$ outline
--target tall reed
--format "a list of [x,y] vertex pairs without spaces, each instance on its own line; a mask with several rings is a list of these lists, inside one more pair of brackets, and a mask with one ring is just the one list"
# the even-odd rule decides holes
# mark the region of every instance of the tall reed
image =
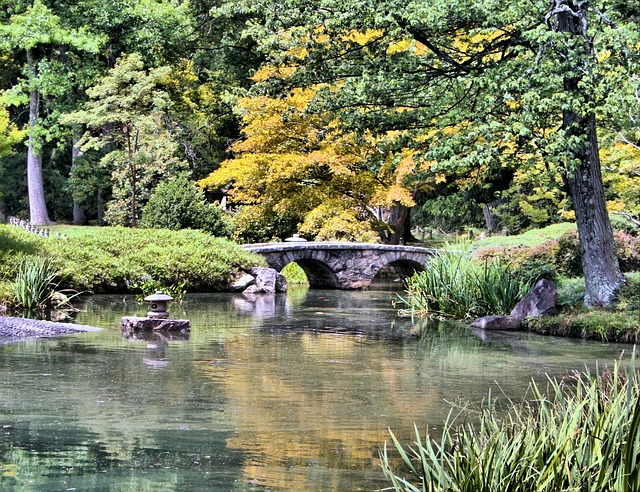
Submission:
[[638,400],[640,386],[637,371],[622,371],[616,363],[613,369],[594,376],[587,370],[566,381],[549,380],[547,392],[543,392],[536,383],[530,385],[531,401],[511,406],[505,416],[500,416],[490,407],[482,411],[478,425],[456,423],[457,415],[451,414],[439,439],[427,434],[424,438],[415,430],[416,442],[410,447],[404,447],[392,433],[392,441],[400,457],[400,469],[393,465],[390,453],[386,445],[381,453],[383,471],[390,484],[389,490],[401,492],[452,491],[462,492],[493,491],[529,492],[533,491],[636,492],[640,489],[640,407]]
[[407,306],[407,310],[417,314],[434,315],[442,317],[463,318],[476,317],[495,314],[507,314],[532,286],[532,279],[524,278],[516,273],[507,262],[501,260],[476,262],[468,252],[443,251],[433,257],[426,270],[415,275],[407,280],[405,294],[399,299]]
[[48,258],[38,257],[25,257],[20,261],[16,278],[12,285],[12,289],[16,306],[29,310],[34,309],[39,309],[45,306],[49,303],[57,285],[55,281],[59,274],[58,270],[52,262]]

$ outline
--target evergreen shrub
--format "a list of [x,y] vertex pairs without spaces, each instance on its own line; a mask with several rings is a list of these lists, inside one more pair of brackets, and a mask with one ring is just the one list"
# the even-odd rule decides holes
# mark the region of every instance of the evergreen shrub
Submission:
[[203,193],[183,175],[172,180],[164,182],[157,186],[154,193],[143,210],[140,226],[144,228],[161,228],[173,230],[188,229],[198,229],[219,237],[229,237],[231,232],[229,219],[219,205],[206,202]]
[[[531,246],[521,245],[512,246],[513,240],[504,241],[510,245],[501,246],[496,240],[491,247],[478,248],[475,254],[476,258],[482,259],[502,257],[511,263],[514,268],[523,272],[530,272],[532,277],[554,279],[559,276],[572,277],[582,276],[582,262],[580,246],[576,230],[572,230],[555,239],[549,239],[545,241]],[[621,231],[614,231],[621,271],[626,272],[640,271],[640,238]]]

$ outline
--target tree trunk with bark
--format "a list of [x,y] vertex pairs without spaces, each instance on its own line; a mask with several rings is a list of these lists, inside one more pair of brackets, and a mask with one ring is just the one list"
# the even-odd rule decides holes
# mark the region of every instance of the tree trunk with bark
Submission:
[[[32,88],[30,92],[29,117],[29,132],[27,162],[27,180],[30,214],[30,222],[35,225],[47,225],[51,223],[49,218],[45,200],[43,175],[42,166],[42,157],[39,143],[37,143],[34,134],[39,116],[40,94],[36,88]],[[27,63],[31,81],[36,79],[36,70],[32,55],[31,50],[27,50]]]
[[97,226],[101,226],[105,225],[104,220],[105,204],[105,200],[103,194],[103,190],[98,190],[96,200],[97,198]]
[[403,205],[397,204],[383,210],[383,221],[388,225],[390,230],[384,231],[382,238],[385,243],[395,245],[400,244],[404,240],[405,222],[408,216],[409,208]]
[[[74,192],[76,190],[72,190],[73,200],[73,221],[74,225],[87,225],[87,217],[84,208],[79,204]],[[82,153],[78,143],[82,135],[77,125],[73,125],[72,150],[72,169],[77,165]]]
[[[564,110],[562,127],[568,140],[577,137],[582,142],[580,146],[572,150],[572,156],[578,164],[566,170],[564,179],[574,207],[582,256],[582,264],[585,283],[585,304],[592,307],[610,305],[615,299],[616,294],[626,280],[619,267],[617,251],[606,206],[601,172],[595,115],[591,112],[587,114],[579,114],[571,109]],[[574,66],[570,66],[564,79],[564,90],[569,94],[581,95],[580,74],[586,73],[592,60],[590,40],[586,34],[586,2],[557,1],[557,30],[580,38],[584,41],[575,45],[583,47],[584,53],[566,53],[567,59],[574,60]]]

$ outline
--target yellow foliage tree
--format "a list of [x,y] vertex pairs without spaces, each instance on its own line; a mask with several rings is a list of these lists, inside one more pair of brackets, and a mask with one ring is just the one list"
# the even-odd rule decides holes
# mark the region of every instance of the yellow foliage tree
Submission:
[[236,157],[224,161],[219,168],[197,183],[203,188],[226,191],[229,203],[239,208],[236,217],[239,239],[246,241],[260,241],[285,236],[297,231],[309,237],[323,239],[397,242],[407,212],[399,222],[396,211],[414,205],[411,193],[401,185],[408,161],[398,168],[403,172],[394,172],[388,158],[375,172],[368,165],[373,159],[382,160],[374,138],[340,132],[336,121],[327,114],[305,112],[315,93],[315,89],[294,89],[286,97],[276,98],[261,96],[241,98],[238,102],[244,125],[244,138],[231,146]]

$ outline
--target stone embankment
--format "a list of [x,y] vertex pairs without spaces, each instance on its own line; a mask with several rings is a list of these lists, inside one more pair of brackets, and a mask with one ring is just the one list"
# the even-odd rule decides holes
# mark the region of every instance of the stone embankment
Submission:
[[0,316],[0,343],[45,337],[50,337],[70,334],[82,332],[99,331],[98,328],[68,323],[61,323],[46,321],[21,318],[9,317]]

